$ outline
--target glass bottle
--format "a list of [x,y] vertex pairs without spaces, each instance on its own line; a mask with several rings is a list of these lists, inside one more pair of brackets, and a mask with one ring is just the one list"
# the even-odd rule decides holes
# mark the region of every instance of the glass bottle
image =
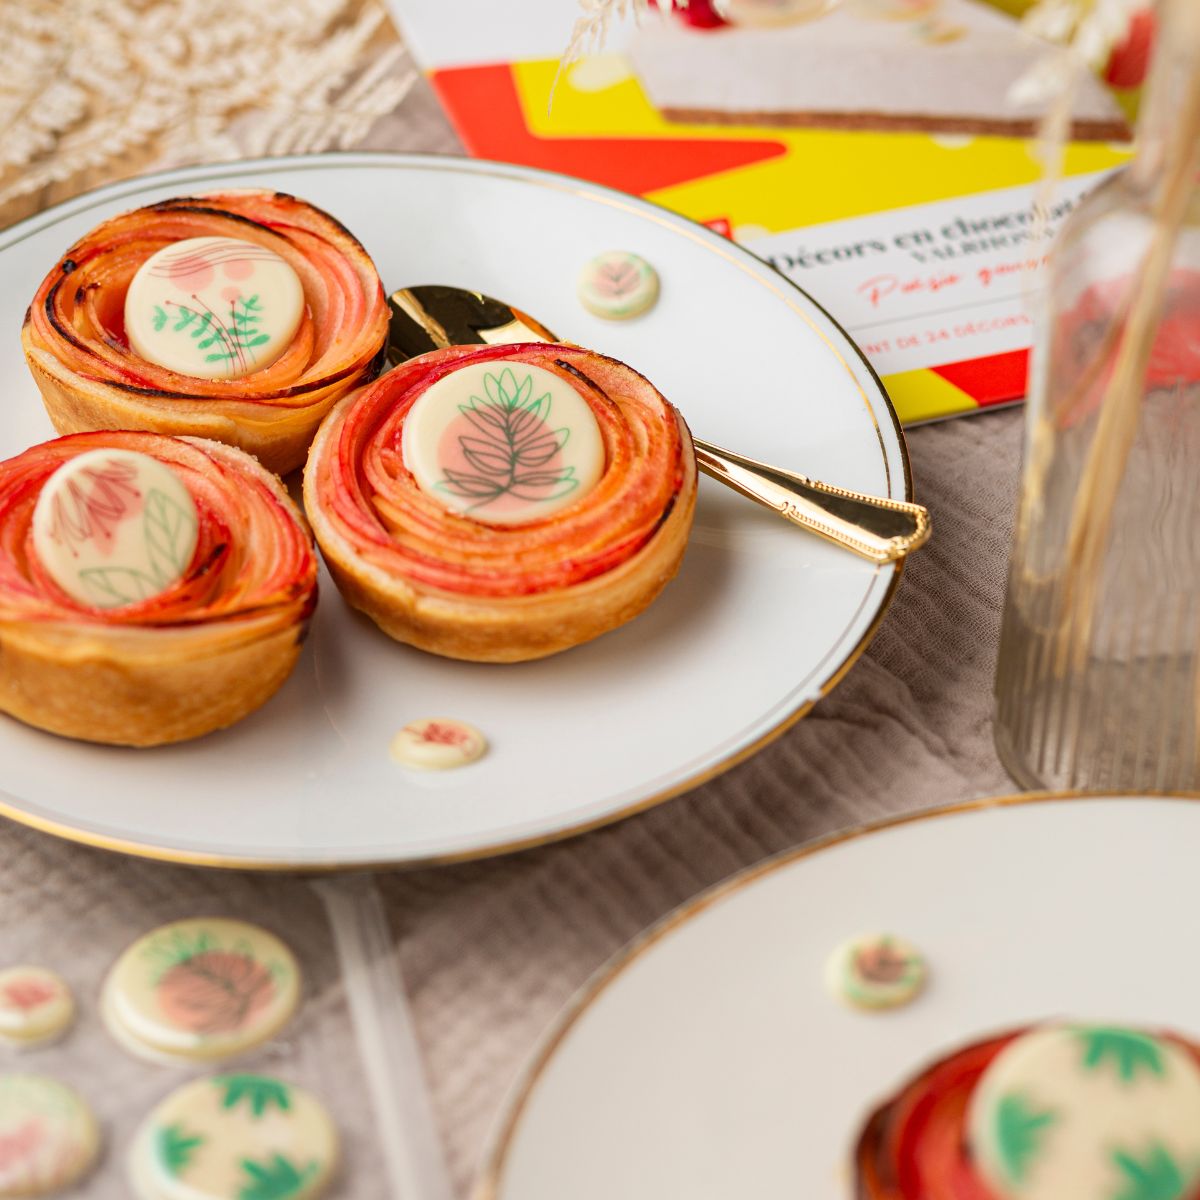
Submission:
[[1024,787],[1089,790],[1200,790],[1200,359],[1200,0],[1161,0],[1159,35],[1131,164],[1101,184],[1075,211],[1053,247],[1031,363],[1024,470],[1002,627],[996,681],[996,746],[1007,771]]

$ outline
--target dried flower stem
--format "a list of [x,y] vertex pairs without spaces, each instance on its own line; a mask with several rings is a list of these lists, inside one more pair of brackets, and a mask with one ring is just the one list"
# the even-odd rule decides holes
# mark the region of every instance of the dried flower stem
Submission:
[[[583,54],[593,52],[602,48],[613,22],[626,19],[629,15],[642,16],[651,10],[650,0],[580,0],[581,15],[576,20],[569,43],[561,59],[560,70],[564,69]],[[686,8],[688,0],[664,0],[662,7],[668,9],[672,7]]]
[[[553,107],[553,99],[563,72],[585,54],[597,52],[603,48],[613,21],[623,20],[631,15],[637,18],[651,12],[651,0],[579,0],[581,14],[576,20],[569,42],[560,59],[549,93],[548,110]],[[688,7],[688,0],[661,0],[658,6],[664,13],[672,7],[682,9]]]

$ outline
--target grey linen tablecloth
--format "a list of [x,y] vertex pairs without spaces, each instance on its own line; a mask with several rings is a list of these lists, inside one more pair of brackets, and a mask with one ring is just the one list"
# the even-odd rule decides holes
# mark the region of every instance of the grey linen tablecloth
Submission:
[[[916,494],[933,512],[935,537],[907,566],[897,597],[870,647],[839,687],[804,720],[745,764],[689,794],[590,835],[499,860],[379,876],[433,1089],[437,1116],[456,1185],[465,1195],[491,1123],[515,1074],[556,1011],[596,968],[644,927],[711,884],[765,857],[845,827],[940,804],[1015,791],[996,759],[991,742],[991,685],[1020,451],[1021,413],[1002,411],[909,431]],[[123,944],[160,921],[207,912],[242,915],[272,925],[301,951],[310,983],[308,1001],[284,1041],[248,1063],[309,1081],[333,1108],[348,1138],[348,1167],[338,1195],[372,1200],[385,1195],[347,1011],[323,911],[307,883],[295,878],[168,867],[70,844],[0,821],[0,964],[34,960],[58,967],[80,990],[82,1023],[64,1045],[22,1061],[21,1068],[55,1072],[90,1095],[105,1123],[111,1161],[83,1192],[88,1197],[126,1196],[117,1162],[145,1108],[184,1075],[133,1063],[99,1028],[94,990]],[[458,145],[422,82],[357,144],[369,148],[455,152]]]

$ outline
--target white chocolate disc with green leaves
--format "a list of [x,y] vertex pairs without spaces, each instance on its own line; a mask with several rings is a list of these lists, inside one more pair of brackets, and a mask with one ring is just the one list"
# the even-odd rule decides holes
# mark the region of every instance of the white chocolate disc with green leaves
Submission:
[[836,998],[856,1007],[870,1009],[895,1008],[911,1002],[923,989],[927,976],[926,962],[918,950],[908,941],[890,934],[870,934],[852,938],[838,947],[827,962],[826,973],[827,986]]
[[581,270],[577,282],[577,289],[580,301],[594,315],[611,320],[629,319],[648,311],[659,298],[659,275],[647,260],[632,252],[615,250],[601,253],[588,261]]
[[215,1060],[239,1054],[274,1037],[295,1012],[300,996],[300,970],[293,954],[279,938],[256,925],[223,918],[195,918],[163,926],[140,938],[123,953],[105,981],[101,1012],[113,1036],[131,1052],[154,1059]]
[[33,552],[53,581],[73,600],[92,607],[108,609],[140,602],[166,591],[187,573],[198,539],[198,510],[185,484],[171,468],[148,455],[121,449],[99,449],[85,452],[63,463],[45,482],[35,505],[32,521]]
[[129,1164],[130,1177],[140,1200],[310,1200],[325,1189],[338,1161],[338,1135],[325,1108],[305,1090],[273,1078],[246,1073],[196,1079],[169,1095],[147,1118],[134,1141]]
[[74,1019],[75,1003],[69,985],[55,972],[39,966],[19,965],[0,971],[0,1040],[22,1048],[32,1048],[55,1040],[67,1030]]
[[268,366],[283,354],[294,338],[304,312],[303,286],[294,269],[280,255],[256,243],[227,237],[203,237],[177,241],[152,254],[137,271],[127,291],[124,311],[126,335],[131,349],[142,358],[181,374],[208,379],[238,379]]
[[487,524],[521,525],[547,518],[585,496],[602,477],[606,454],[598,425],[589,405],[569,382],[544,368],[515,361],[497,360],[465,366],[442,377],[421,394],[404,418],[402,439],[403,461],[420,489],[448,509]]
[[93,1166],[100,1147],[100,1133],[91,1109],[74,1090],[52,1078],[40,1075],[0,1074],[0,1197],[25,1197],[50,1195],[70,1187]]
[[1180,1200],[1192,1196],[1200,1178],[1200,1068],[1189,1054],[1173,1043],[1128,1028],[1065,1026],[1039,1029],[1016,1040],[996,1057],[975,1088],[968,1116],[968,1135],[973,1157],[983,1178],[1003,1200]]
[[487,742],[481,731],[467,723],[447,718],[423,718],[409,723],[400,729],[392,739],[390,752],[394,760],[401,765],[421,770],[445,770],[467,765],[479,759],[487,750]]

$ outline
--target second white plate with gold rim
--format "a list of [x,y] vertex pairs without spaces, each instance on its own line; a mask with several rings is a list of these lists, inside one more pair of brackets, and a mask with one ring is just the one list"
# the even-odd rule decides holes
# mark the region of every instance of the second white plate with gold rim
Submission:
[[[1200,797],[1076,797],[1030,794],[936,810],[839,835],[767,861],[691,901],[616,956],[568,1006],[513,1089],[473,1200],[731,1200],[850,1200],[851,1151],[870,1112],[925,1067],[954,1050],[997,1033],[1054,1018],[1128,1024],[1200,1037],[1200,966],[1180,941],[1200,898],[1194,855],[1200,832]],[[906,1007],[883,1012],[852,1011],[829,995],[824,974],[828,957],[849,938],[874,931],[905,937],[924,953],[930,974],[925,991]]]
[[[187,744],[149,751],[103,748],[59,739],[0,717],[0,814],[77,840],[159,858],[233,867],[325,867],[441,861],[496,853],[588,829],[683,791],[735,762],[801,715],[838,680],[867,644],[894,590],[900,571],[863,562],[802,533],[706,479],[682,573],[644,616],[595,642],[539,663],[495,667],[440,660],[391,642],[344,604],[326,574],[308,646],[292,679],[263,710],[229,730]],[[513,166],[422,156],[351,154],[272,160],[166,173],[101,189],[1,233],[0,368],[7,399],[0,421],[0,459],[54,436],[17,344],[21,319],[42,275],[78,236],[114,213],[169,197],[217,188],[269,186],[305,197],[340,218],[368,248],[388,288],[434,282],[481,289],[535,314],[566,337],[632,363],[678,405],[699,436],[856,490],[908,500],[912,490],[903,438],[882,386],[856,348],[819,306],[756,258],[708,230],[642,201],[584,182]],[[634,321],[607,322],[588,313],[574,296],[578,266],[611,247],[638,252],[659,270],[663,290],[654,310]],[[388,741],[405,722],[425,716],[455,717],[480,727],[492,744],[488,755],[471,767],[434,776],[408,772],[389,759]]]

